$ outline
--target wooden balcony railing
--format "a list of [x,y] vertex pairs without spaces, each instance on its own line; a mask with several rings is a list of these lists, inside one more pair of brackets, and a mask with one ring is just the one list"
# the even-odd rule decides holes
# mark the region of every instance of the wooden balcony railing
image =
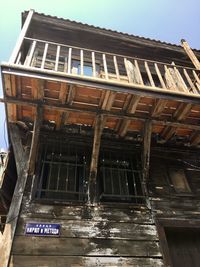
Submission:
[[71,46],[35,39],[25,37],[23,41],[22,47],[13,63],[27,68],[45,70],[68,75],[75,75],[92,79],[98,79],[122,84],[123,83],[139,86],[147,86],[160,89],[190,94],[200,94],[200,72],[196,69],[175,65],[175,63],[167,64],[159,62],[142,59],[131,57],[127,57],[120,55]]

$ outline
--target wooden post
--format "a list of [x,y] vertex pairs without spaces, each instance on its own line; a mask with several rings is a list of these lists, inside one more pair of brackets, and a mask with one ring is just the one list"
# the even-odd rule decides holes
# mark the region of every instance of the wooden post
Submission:
[[184,49],[186,53],[192,62],[196,69],[200,70],[200,63],[196,56],[192,50],[187,42],[183,39],[181,41],[182,46]]
[[10,65],[11,64],[14,64],[16,60],[21,47],[25,36],[28,30],[32,17],[34,13],[34,11],[32,8],[29,12],[24,24],[21,31],[16,44],[14,49],[9,60]]
[[146,120],[144,127],[144,131],[143,148],[143,176],[144,182],[147,181],[149,175],[149,171],[150,155],[151,140],[152,128],[152,122],[150,120]]
[[104,127],[106,120],[106,118],[102,115],[98,115],[96,118],[96,122],[94,132],[93,148],[92,152],[90,169],[89,178],[88,196],[88,200],[89,204],[92,204],[96,202],[96,182],[97,170],[99,154],[101,137]]
[[28,173],[27,171],[28,167],[28,152],[23,150],[23,147],[21,142],[20,133],[18,127],[13,124],[9,124],[9,132],[11,139],[13,147],[15,157],[17,172],[18,177],[13,196],[7,219],[5,226],[0,249],[0,267],[9,267],[9,262],[11,250],[14,238],[17,223],[21,205],[22,201],[23,194],[25,187],[27,179]]
[[43,118],[43,110],[41,106],[37,106],[36,113],[35,121],[34,126],[32,140],[30,152],[29,159],[29,166],[28,173],[29,175],[33,175],[35,170],[35,164],[37,151],[39,136],[40,128]]

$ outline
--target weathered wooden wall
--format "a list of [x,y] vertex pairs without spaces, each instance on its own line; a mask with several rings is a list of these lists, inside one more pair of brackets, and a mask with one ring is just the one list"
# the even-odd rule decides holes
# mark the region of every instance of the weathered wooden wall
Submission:
[[[151,158],[150,181],[150,185],[149,189],[151,193],[152,209],[153,207],[154,216],[159,219],[159,218],[180,219],[199,220],[200,210],[200,205],[199,201],[200,195],[200,174],[199,157],[197,151],[192,154],[187,152],[179,153],[171,153],[169,152],[167,153],[154,154]],[[172,166],[177,166],[182,169],[184,169],[187,179],[191,189],[191,194],[181,194],[176,192],[172,184],[168,175],[168,169]]]
[[[55,205],[30,202],[28,196],[28,192],[24,195],[23,203],[14,241],[10,263],[10,267],[39,266],[58,267],[68,266],[163,266],[162,256],[155,221],[160,219],[183,220],[188,220],[188,222],[199,221],[200,205],[198,200],[200,195],[200,178],[198,166],[198,159],[193,155],[185,153],[160,153],[154,152],[151,156],[149,187],[151,210],[144,206],[138,207],[128,206],[107,206],[99,205],[91,207],[86,205],[63,205],[59,204]],[[57,223],[61,224],[61,236],[57,238],[53,237],[36,237],[24,236],[25,226],[26,222]],[[167,176],[168,169],[171,165],[180,167],[184,169],[187,176],[191,191],[190,195],[181,195],[176,193]]]
[[[25,266],[162,266],[161,254],[159,247],[155,224],[154,225],[150,211],[146,208],[141,208],[99,207],[73,206],[49,205],[44,205],[37,203],[29,203],[24,201],[20,218],[17,229],[12,252],[10,267]],[[25,225],[26,222],[32,222],[61,223],[61,235],[59,238],[43,237],[32,237],[24,235]]]

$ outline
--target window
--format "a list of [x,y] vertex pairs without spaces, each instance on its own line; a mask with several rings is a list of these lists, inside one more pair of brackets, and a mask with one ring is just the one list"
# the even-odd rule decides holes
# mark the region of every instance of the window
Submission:
[[50,143],[46,144],[43,144],[41,148],[41,166],[39,172],[39,182],[37,190],[36,198],[49,199],[59,200],[80,201],[86,201],[86,195],[88,171],[89,160],[86,148],[68,143],[64,144],[54,143],[55,144]]
[[100,195],[100,201],[105,202],[113,202],[136,203],[140,204],[144,202],[144,197],[142,185],[141,180],[141,172],[139,167],[139,163],[138,159],[136,155],[123,155],[121,151],[103,151],[100,153],[99,164],[99,173]]
[[187,180],[187,178],[183,169],[179,168],[171,167],[169,169],[169,173],[170,179],[173,185],[176,192],[179,193],[191,193],[191,190]]
[[[92,63],[88,62],[84,62],[83,68],[83,72],[85,76],[91,76],[92,78],[93,74],[93,70]],[[72,74],[76,74],[81,75],[81,65],[79,60],[73,60],[72,63]],[[98,76],[99,72],[99,65],[97,64],[95,64],[96,72],[96,76]]]

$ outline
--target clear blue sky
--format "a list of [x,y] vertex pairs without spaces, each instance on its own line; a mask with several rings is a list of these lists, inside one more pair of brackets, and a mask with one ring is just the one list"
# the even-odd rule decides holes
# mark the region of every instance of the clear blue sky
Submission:
[[[41,13],[70,19],[98,26],[132,34],[155,39],[172,43],[179,44],[182,38],[186,39],[192,48],[200,49],[200,35],[199,31],[200,23],[200,0],[58,0],[54,1],[48,0],[7,0],[1,2],[0,15],[0,34],[1,38],[0,45],[0,61],[7,61],[15,44],[21,25],[21,12],[32,8]],[[0,104],[0,148],[5,148],[6,146],[4,139],[4,120],[5,120],[3,104]],[[2,90],[0,84],[0,96],[2,96]]]

